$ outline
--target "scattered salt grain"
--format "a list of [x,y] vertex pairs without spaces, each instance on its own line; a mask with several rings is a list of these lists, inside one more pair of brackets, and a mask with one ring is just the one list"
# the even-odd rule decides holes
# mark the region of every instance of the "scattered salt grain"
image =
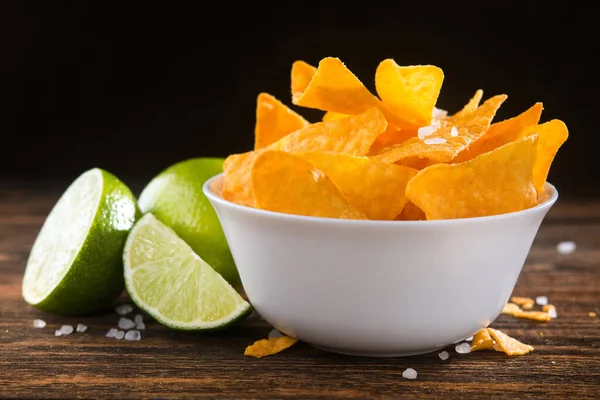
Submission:
[[564,241],[557,244],[556,249],[559,254],[568,254],[573,253],[576,249],[576,243],[572,241]]
[[437,131],[437,126],[433,125],[429,125],[431,126],[426,126],[418,128],[418,138],[422,140],[431,135]]
[[557,313],[556,308],[552,307],[547,311],[547,312],[550,317],[554,319],[557,318]]
[[453,126],[452,127],[450,132],[450,136],[455,137],[457,137],[459,133],[457,128]]
[[61,333],[64,335],[68,335],[72,333],[73,333],[74,329],[73,326],[69,325],[62,325],[60,329]]
[[460,354],[466,354],[470,353],[470,344],[468,343],[463,343],[461,344],[460,344],[455,347],[455,351]]
[[81,333],[85,332],[88,328],[86,325],[82,324],[77,324],[76,328],[76,332]]
[[283,334],[276,329],[274,329],[269,332],[268,337],[270,339],[278,338],[283,336]]
[[543,306],[548,304],[548,298],[545,296],[537,296],[535,300],[537,305]]
[[472,336],[469,337],[464,340],[468,342],[469,342],[473,340],[474,337]]
[[146,326],[144,322],[138,322],[135,327],[138,330],[145,330],[146,328]]
[[40,319],[35,319],[33,322],[34,329],[35,328],[43,328],[47,325],[45,321]]
[[141,334],[139,331],[135,330],[130,330],[124,335],[125,340],[131,340],[136,341],[141,340]]
[[121,330],[120,330],[116,333],[115,338],[119,340],[123,339],[125,335],[125,331]]
[[136,314],[134,318],[134,322],[137,323],[135,324],[143,322],[143,315],[141,314]]
[[62,336],[63,334],[61,330],[55,330],[55,336]]
[[402,377],[408,379],[416,379],[417,377],[417,371],[411,368],[408,368],[402,373]]
[[423,142],[428,145],[441,144],[443,144],[447,142],[446,139],[439,137],[437,138],[426,138]]
[[118,315],[124,316],[132,312],[133,311],[133,307],[129,304],[122,304],[116,307],[115,306],[115,310]]
[[118,330],[114,328],[110,328],[106,335],[107,338],[115,338],[117,333],[118,333]]
[[439,352],[438,357],[442,360],[447,360],[449,357],[449,353],[446,351],[444,351],[440,353]]
[[128,330],[134,328],[136,325],[136,323],[130,319],[128,318],[122,317],[119,319],[118,326],[119,328],[124,330]]

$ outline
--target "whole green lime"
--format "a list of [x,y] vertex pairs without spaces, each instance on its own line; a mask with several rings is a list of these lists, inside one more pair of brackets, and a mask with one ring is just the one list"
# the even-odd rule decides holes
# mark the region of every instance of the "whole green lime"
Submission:
[[138,204],[143,214],[152,213],[157,219],[170,228],[193,249],[195,253],[208,263],[211,267],[225,278],[232,286],[240,286],[240,278],[219,220],[213,207],[203,193],[202,189],[204,182],[213,176],[223,172],[224,158],[193,158],[174,164],[157,175],[143,190],[138,199]]
[[22,285],[22,295],[27,302],[40,310],[67,315],[87,314],[108,306],[124,291],[123,265],[122,254],[128,234],[140,213],[134,196],[127,186],[112,174],[99,168],[95,168],[81,174],[67,189],[56,203],[47,217],[34,243],[28,259]]

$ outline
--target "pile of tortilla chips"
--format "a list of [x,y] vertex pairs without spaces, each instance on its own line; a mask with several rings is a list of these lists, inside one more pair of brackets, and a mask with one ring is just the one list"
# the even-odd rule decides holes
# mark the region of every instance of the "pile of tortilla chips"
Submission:
[[329,57],[320,61],[317,68],[299,60],[293,64],[291,74],[291,102],[296,106],[326,111],[321,121],[311,123],[273,96],[261,92],[257,100],[254,150],[229,156],[224,165],[225,174],[220,191],[223,198],[236,203],[266,210],[302,215],[333,218],[384,220],[431,220],[487,216],[518,211],[535,206],[541,197],[550,166],[558,150],[568,137],[567,127],[560,119],[541,123],[542,103],[537,103],[513,118],[494,122],[495,114],[507,98],[504,94],[493,96],[481,103],[484,92],[479,89],[463,109],[451,115],[436,107],[444,76],[440,68],[430,65],[400,66],[392,59],[382,60],[375,73],[376,96],[338,59]]

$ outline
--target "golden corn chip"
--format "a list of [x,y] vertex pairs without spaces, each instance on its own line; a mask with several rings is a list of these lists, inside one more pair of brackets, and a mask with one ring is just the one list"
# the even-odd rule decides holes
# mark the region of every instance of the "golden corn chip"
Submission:
[[[301,80],[295,79],[297,74],[292,73],[292,80],[293,94],[292,101],[295,105],[346,114],[356,114],[362,112],[371,107],[380,107],[380,102],[344,64],[338,58],[328,57],[321,60],[317,69],[309,82],[306,82],[304,74]],[[303,83],[307,84],[302,88]]]
[[420,171],[408,184],[406,192],[409,200],[424,211],[428,219],[445,219],[475,217],[494,215],[518,211],[532,207],[538,202],[532,179],[532,169],[535,157],[536,136],[532,136],[505,145],[461,164],[435,164]]
[[255,134],[255,142],[254,149],[256,150],[267,146],[275,142],[290,133],[309,125],[305,119],[273,96],[266,93],[260,93],[257,99]]
[[268,147],[272,150],[293,151],[307,151],[311,150],[341,153],[358,156],[366,155],[376,139],[387,127],[387,121],[381,112],[376,108],[371,108],[361,113],[332,121],[312,124],[288,135]]
[[405,194],[405,189],[408,182],[417,172],[413,169],[392,164],[380,162],[366,157],[360,157],[344,154],[312,151],[308,152],[293,153],[299,157],[305,159],[322,172],[330,179],[349,204],[366,215],[371,220],[392,220],[403,210],[408,200]]
[[402,211],[395,219],[398,220],[416,221],[419,220],[426,220],[426,216],[424,212],[412,202],[408,201],[408,202]]
[[[525,128],[536,125],[539,121],[543,108],[542,103],[537,103],[516,117],[499,122],[491,124],[489,128],[481,138],[473,143],[464,151],[459,154],[452,162],[462,162],[473,158],[483,153],[490,151],[507,143],[517,140],[522,137],[522,134]],[[542,140],[540,135],[539,141]]]
[[453,159],[481,137],[488,129],[497,110],[506,99],[507,95],[499,95],[489,99],[472,113],[460,118],[452,118],[441,120],[441,127],[433,127],[436,131],[424,138],[414,137],[400,144],[388,147],[375,156],[383,161],[396,163],[406,159],[417,158],[429,159],[435,162],[447,162]]
[[[339,58],[328,57],[321,60],[317,69],[309,82],[306,82],[306,75],[292,72],[292,101],[295,105],[343,114],[352,115],[361,113],[370,108],[375,107],[379,108],[389,122],[393,124],[402,123],[402,120],[388,110],[386,106],[364,86],[362,82],[346,67]],[[305,66],[301,68],[309,72]]]
[[348,114],[338,113],[330,111],[329,111],[325,113],[322,118],[322,121],[326,122],[328,121],[332,121],[350,116]]
[[536,190],[539,196],[543,191],[543,187],[546,181],[548,173],[555,156],[559,149],[568,137],[568,130],[564,122],[555,119],[543,124],[526,128],[522,133],[522,137],[530,135],[532,133],[537,133],[539,138],[537,147],[536,158],[533,169],[533,179]]
[[290,153],[279,151],[265,151],[258,154],[252,168],[252,186],[258,208],[271,211],[309,216],[348,219],[368,219],[365,215],[350,205],[329,178],[321,171],[305,160]]
[[383,151],[387,147],[402,143],[411,138],[417,136],[417,129],[403,129],[397,128],[392,125],[388,125],[388,128],[380,135],[377,138],[373,144],[369,152],[369,155],[376,155]]
[[222,192],[222,198],[242,205],[255,206],[252,186],[251,169],[257,154],[265,150],[298,151],[320,151],[337,152],[359,156],[366,155],[375,140],[387,127],[387,122],[381,112],[375,107],[362,113],[338,120],[312,124],[291,133],[272,144],[255,152],[248,152],[229,156],[224,162],[224,180]]
[[490,335],[487,329],[482,329],[476,333],[471,344],[470,351],[472,352],[476,351],[481,350],[491,349],[494,344],[494,340]]
[[595,318],[597,315],[597,313],[593,312],[589,312],[588,315],[590,318]]
[[483,90],[478,89],[474,95],[464,107],[460,111],[453,115],[448,118],[450,119],[461,119],[475,111],[478,108],[483,96]]
[[[548,322],[551,318],[550,314],[546,312],[534,311],[524,311],[518,304],[508,302],[504,307],[501,313],[519,318],[528,319],[543,322]],[[528,298],[512,297],[511,300],[516,300],[520,302],[529,307],[529,303],[527,299]],[[533,307],[533,304],[530,306]]]
[[490,328],[486,328],[490,335],[495,341],[493,348],[497,351],[502,352],[510,356],[519,355],[524,355],[534,350],[535,349],[531,346],[523,343],[509,336],[498,330]]
[[552,319],[551,315],[549,313],[541,311],[522,311],[517,313],[513,314],[515,317],[520,318],[538,321],[541,322],[546,322]]
[[299,341],[295,338],[284,335],[280,337],[266,339],[262,339],[257,341],[245,349],[244,355],[253,357],[260,358],[278,353],[292,346]]
[[535,304],[535,300],[531,298],[524,297],[512,296],[511,298],[511,302],[518,305],[522,307],[522,309],[532,309]]
[[244,153],[229,155],[224,162],[224,176],[221,194],[223,199],[243,205],[254,207],[255,203],[251,182],[251,172],[252,166],[256,157],[256,152],[252,151]]
[[508,302],[510,303],[506,303],[501,313],[502,314],[511,315],[515,316],[514,315],[519,313],[523,311],[517,304]]
[[291,79],[291,83],[292,99],[301,97],[304,91],[309,84],[313,77],[317,69],[313,66],[303,61],[297,61],[292,64]]
[[388,110],[392,112],[402,123],[393,123],[400,128],[416,128],[431,124],[433,112],[444,78],[443,71],[438,67],[430,65],[406,66],[400,66],[392,59],[386,59],[380,63],[376,71],[375,79],[376,91]]

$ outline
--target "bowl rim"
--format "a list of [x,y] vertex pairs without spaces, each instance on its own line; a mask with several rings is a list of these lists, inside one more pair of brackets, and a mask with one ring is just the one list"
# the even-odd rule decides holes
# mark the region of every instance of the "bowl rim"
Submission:
[[211,183],[224,177],[223,172],[208,178],[204,183],[202,188],[204,195],[208,198],[211,203],[215,203],[247,213],[266,217],[277,218],[283,218],[300,222],[312,222],[333,224],[367,226],[365,225],[398,226],[430,226],[456,224],[462,224],[471,222],[476,223],[483,223],[489,221],[524,217],[531,214],[536,214],[542,212],[546,213],[556,202],[559,196],[558,191],[555,186],[548,182],[545,182],[543,194],[545,194],[544,200],[535,206],[524,210],[488,216],[432,220],[418,220],[414,221],[396,220],[366,220],[308,216],[265,210],[238,204],[224,199],[212,190]]

